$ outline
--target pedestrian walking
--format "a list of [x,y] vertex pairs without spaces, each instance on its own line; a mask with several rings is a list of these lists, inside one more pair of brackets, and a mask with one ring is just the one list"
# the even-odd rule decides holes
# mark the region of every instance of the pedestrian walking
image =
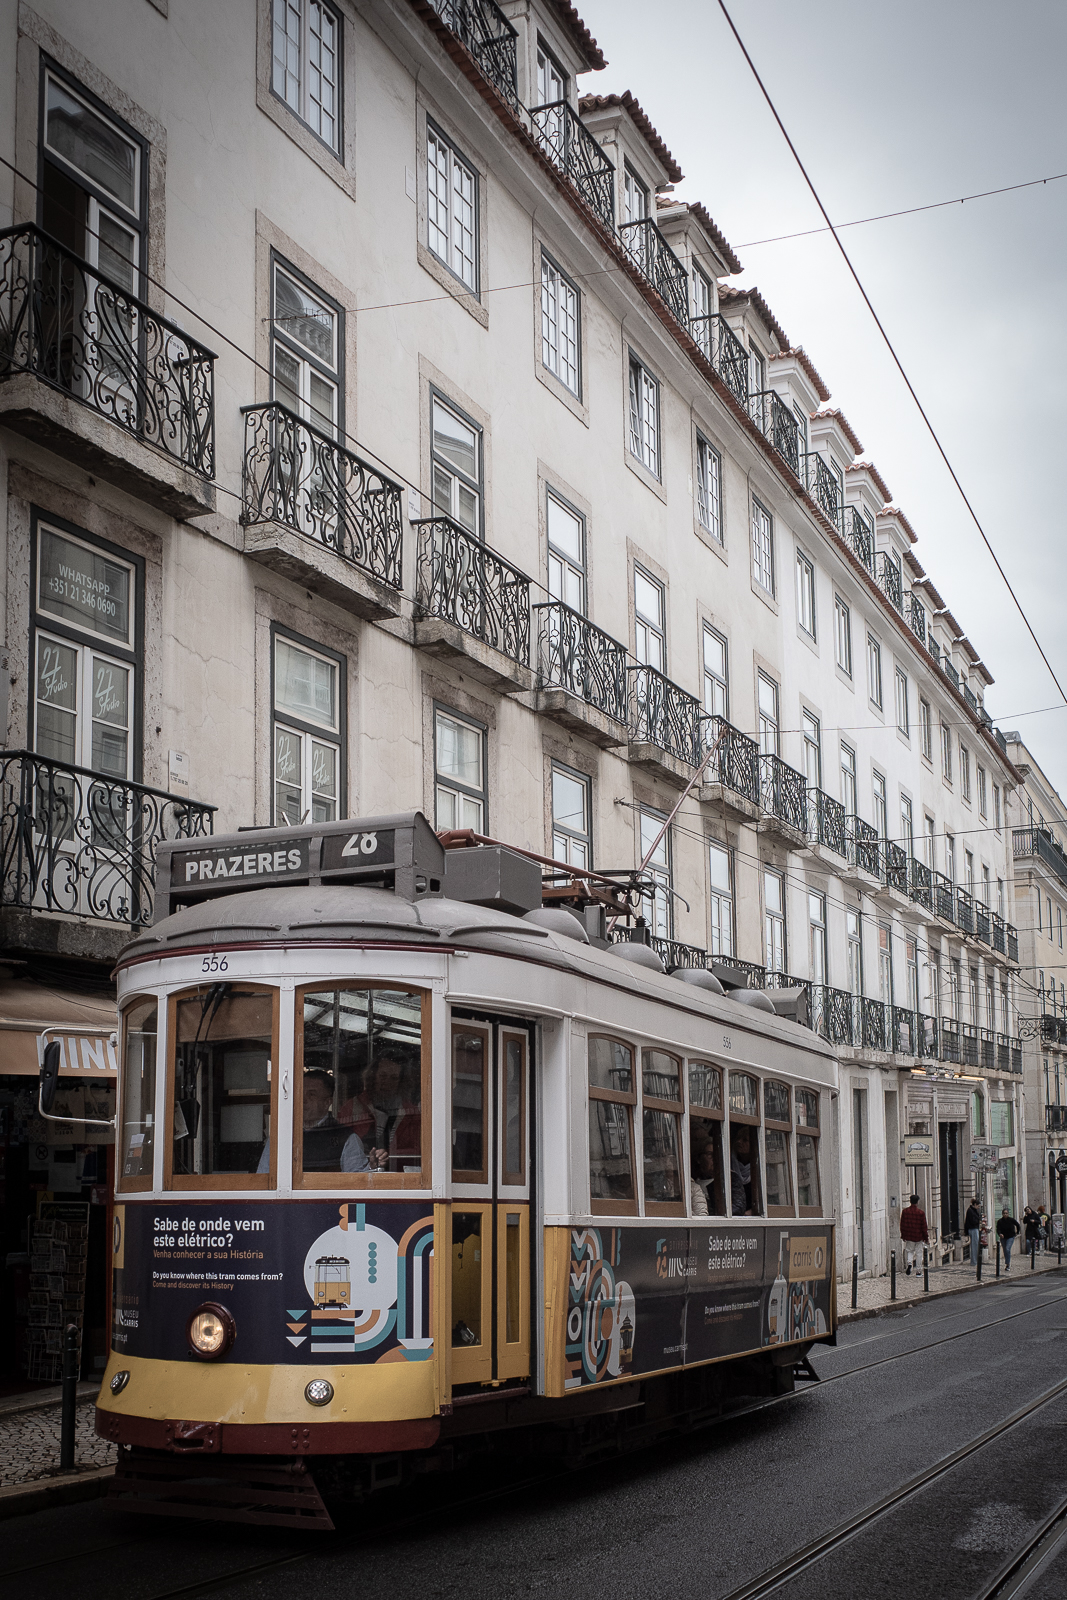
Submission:
[[1004,1259],[1005,1271],[1010,1271],[1010,1262],[1013,1245],[1021,1230],[1019,1222],[1010,1213],[1009,1208],[1005,1205],[996,1225],[996,1231],[999,1238]]
[[1039,1243],[1040,1221],[1037,1212],[1028,1205],[1024,1210],[1023,1218],[1024,1242],[1027,1253]]
[[977,1198],[972,1198],[965,1215],[964,1228],[970,1239],[972,1265],[979,1260],[980,1239],[980,1232],[982,1219],[981,1212]]
[[920,1259],[921,1247],[929,1242],[927,1221],[925,1213],[919,1204],[919,1195],[911,1194],[909,1206],[903,1209],[900,1216],[899,1227],[905,1261],[905,1275],[910,1275],[913,1269]]

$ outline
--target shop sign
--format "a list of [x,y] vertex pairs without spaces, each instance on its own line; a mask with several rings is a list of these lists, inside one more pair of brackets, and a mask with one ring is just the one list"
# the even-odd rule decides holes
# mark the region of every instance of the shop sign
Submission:
[[38,1037],[37,1045],[39,1062],[43,1059],[45,1044],[55,1041],[60,1047],[59,1075],[76,1074],[80,1076],[117,1076],[117,1046],[115,1036],[77,1036],[50,1029]]
[[933,1166],[935,1162],[935,1141],[933,1136],[912,1134],[905,1137],[901,1142],[901,1158],[904,1166]]
[[977,1173],[995,1173],[999,1164],[999,1147],[985,1144],[971,1144],[970,1163],[971,1171]]

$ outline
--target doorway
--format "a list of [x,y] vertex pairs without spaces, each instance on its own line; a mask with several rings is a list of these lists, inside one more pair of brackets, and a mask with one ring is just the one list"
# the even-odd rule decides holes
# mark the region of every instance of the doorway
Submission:
[[941,1231],[942,1237],[958,1236],[961,1228],[960,1205],[961,1139],[962,1124],[958,1122],[940,1122],[939,1129]]

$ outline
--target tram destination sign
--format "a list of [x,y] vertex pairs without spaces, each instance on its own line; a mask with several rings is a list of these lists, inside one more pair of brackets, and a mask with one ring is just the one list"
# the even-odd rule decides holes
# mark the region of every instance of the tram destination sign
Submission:
[[265,841],[243,840],[239,837],[220,843],[209,843],[173,852],[170,859],[171,891],[185,896],[191,891],[202,890],[215,893],[222,885],[254,886],[288,880],[307,879],[310,869],[311,840],[307,836],[289,838],[273,836]]

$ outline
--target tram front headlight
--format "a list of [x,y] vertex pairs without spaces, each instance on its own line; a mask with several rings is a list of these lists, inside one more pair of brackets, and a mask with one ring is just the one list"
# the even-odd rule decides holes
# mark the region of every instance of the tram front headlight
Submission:
[[213,1303],[207,1303],[200,1306],[192,1315],[187,1325],[187,1337],[191,1351],[199,1358],[205,1360],[216,1359],[225,1354],[233,1344],[236,1329],[233,1317],[223,1306]]

